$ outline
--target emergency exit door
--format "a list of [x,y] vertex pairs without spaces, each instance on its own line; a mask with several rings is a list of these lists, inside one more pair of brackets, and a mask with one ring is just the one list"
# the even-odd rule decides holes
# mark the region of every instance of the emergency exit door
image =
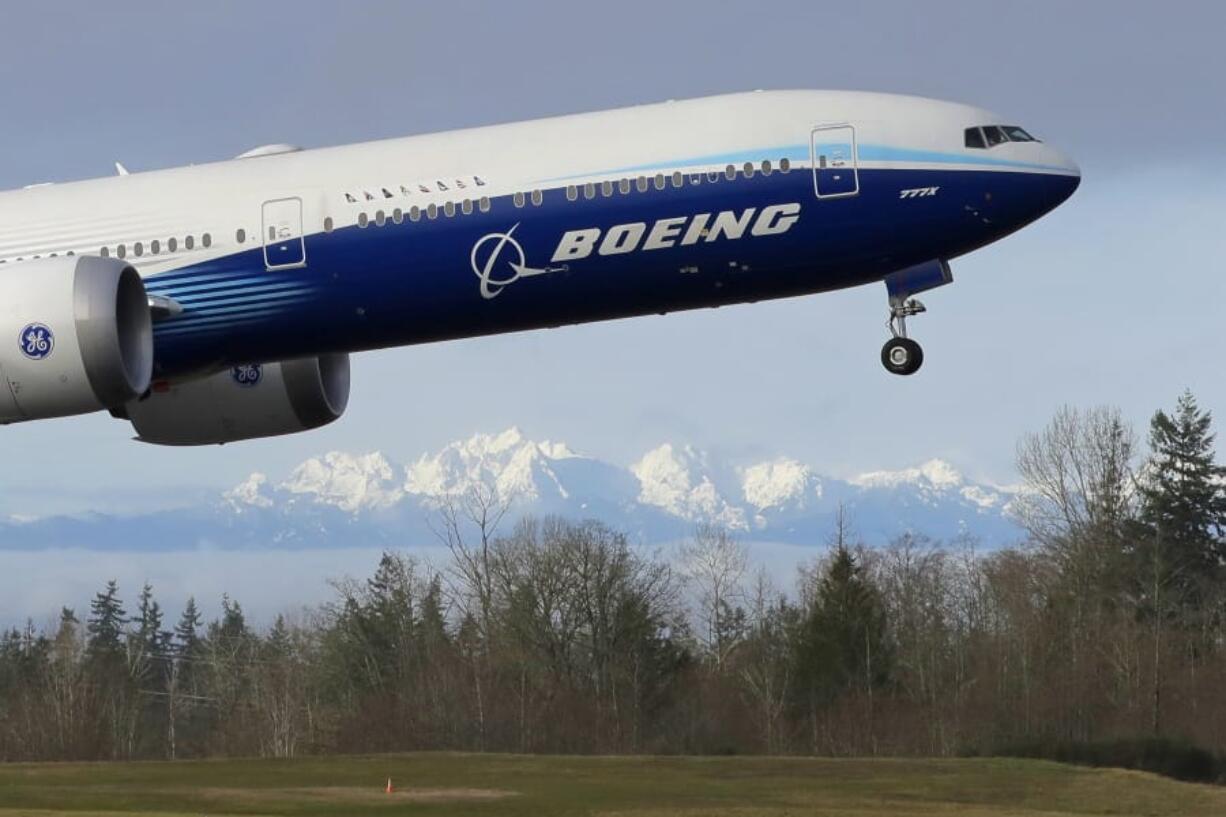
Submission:
[[266,268],[272,270],[302,267],[306,265],[306,255],[303,228],[303,208],[301,198],[287,198],[265,202],[263,206],[263,239]]
[[833,125],[814,128],[811,134],[812,162],[816,195],[820,198],[833,198],[857,195],[859,191],[856,136],[852,125]]

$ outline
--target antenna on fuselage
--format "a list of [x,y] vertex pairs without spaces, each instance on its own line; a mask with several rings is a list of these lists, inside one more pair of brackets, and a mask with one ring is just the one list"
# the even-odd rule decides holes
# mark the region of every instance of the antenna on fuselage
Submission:
[[117,161],[115,163],[115,168],[119,176],[126,176],[130,175],[128,170],[121,162]]

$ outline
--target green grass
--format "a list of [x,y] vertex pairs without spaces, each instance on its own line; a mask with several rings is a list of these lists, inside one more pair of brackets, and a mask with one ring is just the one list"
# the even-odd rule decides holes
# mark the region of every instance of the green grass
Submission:
[[[777,817],[785,815],[932,815],[1226,815],[1226,788],[1180,783],[1144,773],[1071,767],[1044,761],[1001,759],[916,760],[888,759],[547,757],[452,754],[413,754],[381,756],[159,763],[25,764],[0,765],[0,817],[69,815],[369,815],[567,815]],[[399,791],[389,796],[382,790],[389,775]]]

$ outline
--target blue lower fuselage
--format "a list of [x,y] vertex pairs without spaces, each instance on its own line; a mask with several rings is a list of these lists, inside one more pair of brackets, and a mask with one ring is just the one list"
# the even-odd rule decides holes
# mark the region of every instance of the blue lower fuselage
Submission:
[[[487,211],[394,222],[389,211],[377,227],[372,202],[370,223],[305,236],[305,267],[269,271],[263,246],[150,277],[145,283],[150,293],[172,297],[185,311],[155,325],[156,377],[167,378],[228,365],[354,351],[815,293],[877,281],[897,270],[934,259],[949,260],[1015,231],[1058,205],[1076,189],[1079,178],[1056,173],[930,169],[860,169],[858,194],[819,199],[811,169],[796,167],[789,171],[712,181],[706,173],[680,187],[602,194],[570,200],[565,186],[544,190],[540,205],[508,196],[493,198]],[[637,250],[553,263],[560,237],[569,231],[680,218],[788,204],[800,204],[797,221],[784,233],[697,241],[685,246]],[[495,297],[483,297],[473,248],[485,237],[512,231],[527,266],[544,271],[500,287]],[[496,281],[509,279],[516,252],[494,259]],[[904,192],[936,188],[922,196]]]

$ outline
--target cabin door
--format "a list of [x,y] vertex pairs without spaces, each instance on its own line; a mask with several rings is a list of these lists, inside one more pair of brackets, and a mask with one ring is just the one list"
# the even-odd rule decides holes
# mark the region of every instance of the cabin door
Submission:
[[820,198],[832,198],[858,195],[859,189],[856,137],[854,127],[847,124],[815,127],[811,133],[811,153],[816,195]]
[[265,261],[267,270],[275,270],[302,267],[306,265],[306,255],[303,231],[303,206],[300,198],[287,198],[265,202],[263,206],[263,237]]

